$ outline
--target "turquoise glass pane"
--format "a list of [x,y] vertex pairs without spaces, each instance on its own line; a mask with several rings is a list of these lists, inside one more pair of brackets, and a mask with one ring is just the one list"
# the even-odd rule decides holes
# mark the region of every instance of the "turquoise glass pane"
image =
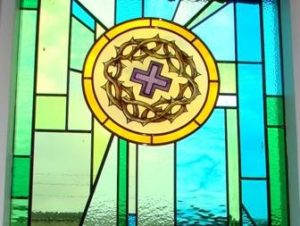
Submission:
[[142,17],[142,1],[140,0],[129,0],[131,1],[125,0],[116,0],[116,17],[115,19],[117,24],[131,19]]
[[218,12],[212,17],[208,19],[193,29],[193,32],[203,40],[210,49],[217,60],[235,60],[235,47],[234,24],[234,9],[233,4],[230,4]]
[[145,17],[150,17],[161,18],[165,19],[170,20],[173,18],[176,8],[180,1],[180,0],[167,1],[165,0],[144,0],[144,7]]
[[245,208],[254,222],[258,225],[268,225],[268,214],[267,193],[267,188],[266,181],[254,180],[243,180],[242,185],[242,201]]
[[201,225],[205,225],[209,224],[216,225],[221,225],[226,224],[227,209],[226,192],[226,183],[225,140],[225,121],[224,110],[215,110],[211,117],[203,127],[187,138],[177,143],[177,221],[179,225],[184,225],[184,222],[188,222],[192,225],[197,222]]
[[238,95],[240,120],[239,124],[240,128],[241,161],[242,173],[242,177],[262,177],[266,176],[265,150],[264,117],[263,89],[262,66],[260,65],[240,64],[238,67]]
[[262,60],[261,53],[261,43],[260,24],[261,26],[260,19],[260,13],[258,4],[252,4],[236,3],[236,12],[237,20],[236,18],[237,33],[238,61],[252,61],[257,62]]

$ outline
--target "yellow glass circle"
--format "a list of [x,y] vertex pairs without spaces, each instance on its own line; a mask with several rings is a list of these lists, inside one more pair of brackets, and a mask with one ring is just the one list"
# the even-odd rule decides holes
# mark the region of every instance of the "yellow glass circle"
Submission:
[[93,114],[104,127],[121,137],[133,142],[156,145],[173,142],[188,135],[205,123],[215,106],[219,90],[219,79],[218,70],[214,58],[203,42],[192,33],[179,25],[159,19],[149,19],[132,20],[116,26],[109,30],[98,39],[88,54],[85,63],[83,77],[83,88],[86,100]]

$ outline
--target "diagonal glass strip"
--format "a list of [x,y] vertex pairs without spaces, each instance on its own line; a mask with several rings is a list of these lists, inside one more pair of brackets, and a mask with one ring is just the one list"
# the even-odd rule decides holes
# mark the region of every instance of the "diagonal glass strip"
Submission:
[[92,195],[90,198],[90,202],[86,209],[87,211],[82,223],[86,226],[105,225],[117,225],[117,174],[118,164],[117,166],[118,148],[118,139],[119,138],[115,137],[112,142],[106,159],[103,166],[102,172],[99,171],[99,179],[96,184]]
[[93,30],[95,29],[95,21],[92,16],[81,7],[77,2],[73,0],[72,5],[72,14],[77,18],[84,24],[88,27]]
[[187,23],[185,26],[190,29],[191,29],[194,27],[199,25],[199,24],[210,16],[217,12],[219,10],[227,4],[225,3],[213,2],[212,1],[210,5],[204,9],[200,11],[189,21]]

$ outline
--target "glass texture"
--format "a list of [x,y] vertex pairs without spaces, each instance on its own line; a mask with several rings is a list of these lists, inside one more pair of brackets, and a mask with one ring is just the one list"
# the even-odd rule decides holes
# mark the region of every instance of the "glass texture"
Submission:
[[156,0],[144,0],[144,3],[145,17],[150,17],[168,19],[166,20],[171,20],[180,1],[181,0],[165,1],[159,1],[159,2]]
[[[142,1],[138,0],[130,0],[132,1],[124,0],[116,0],[116,23],[117,24],[128,20],[142,17]],[[127,8],[126,9],[126,10],[123,9]]]
[[26,226],[27,224],[28,218],[27,220],[28,212],[28,199],[12,199],[11,204],[11,218],[10,225],[13,226]]
[[21,0],[20,3],[21,8],[32,9],[36,9],[38,5],[38,0]]
[[261,49],[261,43],[260,24],[261,26],[260,17],[260,12],[259,5],[255,4],[251,4],[237,3],[236,6],[236,15],[237,19],[236,23],[237,29],[237,37],[238,59],[239,61],[254,62],[262,62]]
[[[95,21],[90,14],[85,11],[77,2],[78,1],[73,1],[72,4],[72,11],[73,15],[79,19],[79,20],[83,22],[84,25],[93,30],[95,29]],[[84,38],[81,40],[85,40]]]
[[283,124],[283,97],[267,97],[267,121],[268,125],[273,126],[282,126]]
[[36,129],[59,129],[63,130],[65,128],[66,124],[66,97],[46,96],[39,96],[38,98],[37,96],[36,111],[36,119],[35,126],[36,124]]
[[23,197],[28,198],[29,194],[30,184],[29,178],[30,170],[30,158],[20,157],[14,157],[14,163],[15,163],[13,167],[12,187],[12,197],[17,198]]
[[242,177],[265,177],[266,175],[265,141],[264,131],[264,114],[263,91],[262,80],[263,82],[262,71],[262,65],[243,64],[238,65],[238,80],[239,114],[240,118],[239,125],[240,129],[241,157]]
[[[192,226],[197,222],[202,225],[210,223],[216,225],[225,223],[227,214],[226,187],[226,180],[225,129],[225,117],[224,110],[219,109],[214,111],[211,117],[205,125],[198,131],[182,141],[178,142],[177,147],[177,160],[176,164],[177,170],[177,220],[178,224],[183,224],[187,222]],[[211,181],[206,178],[213,178]]]
[[30,155],[31,151],[31,138],[32,122],[33,102],[34,82],[35,54],[35,39],[36,25],[37,15],[36,11],[22,10],[20,16],[20,26],[18,66],[17,71],[18,75],[17,79],[17,83],[16,112],[14,148],[14,154],[19,155]]

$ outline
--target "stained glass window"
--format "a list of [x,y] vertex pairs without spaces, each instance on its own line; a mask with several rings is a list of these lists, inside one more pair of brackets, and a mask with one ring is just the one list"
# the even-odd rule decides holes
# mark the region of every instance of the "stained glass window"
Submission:
[[153,226],[184,225],[289,225],[285,133],[285,124],[282,76],[279,0],[238,0],[232,1],[196,0],[20,0],[20,29],[18,56],[17,94],[15,124],[11,210],[11,225],[16,226],[32,225],[37,226],[84,225],[91,226],[130,225]]

